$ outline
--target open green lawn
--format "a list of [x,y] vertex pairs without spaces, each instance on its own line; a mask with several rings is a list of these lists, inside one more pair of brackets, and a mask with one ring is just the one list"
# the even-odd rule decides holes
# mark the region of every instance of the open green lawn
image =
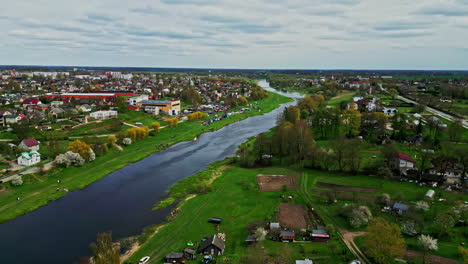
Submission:
[[159,120],[160,116],[156,116],[151,114],[144,113],[139,111],[127,111],[123,113],[119,113],[119,114],[118,118],[123,122],[128,123],[134,125],[138,122],[141,123],[146,126],[151,127],[151,124],[155,122],[159,122],[162,126],[166,125],[166,122]]
[[[279,104],[288,102],[292,100],[286,97],[276,94],[271,93],[269,97],[258,102],[261,111],[248,111],[243,114],[234,115],[220,121],[214,123],[208,126],[203,126],[201,121],[184,122],[179,124],[178,128],[163,128],[158,135],[134,142],[131,146],[125,147],[123,152],[113,149],[108,153],[92,162],[78,168],[72,167],[64,169],[59,168],[55,169],[48,173],[48,176],[40,177],[37,181],[33,176],[30,183],[24,185],[19,187],[13,187],[8,183],[2,183],[8,189],[0,194],[0,223],[31,211],[46,204],[50,201],[61,197],[66,194],[62,192],[56,192],[57,184],[57,179],[61,180],[60,187],[70,190],[74,190],[82,188],[104,177],[113,171],[123,167],[130,163],[140,160],[152,153],[159,151],[165,146],[169,146],[182,141],[190,140],[202,133],[218,129],[230,123],[238,121],[247,118],[247,117],[269,112],[278,107]],[[16,201],[17,197],[21,197],[21,201]]]
[[[249,233],[247,227],[249,223],[256,221],[267,221],[276,219],[276,214],[278,206],[281,201],[281,192],[259,192],[256,185],[256,175],[260,173],[265,174],[280,174],[291,175],[297,172],[277,167],[254,169],[248,169],[233,167],[223,171],[222,175],[214,181],[212,192],[204,195],[200,195],[185,202],[181,205],[179,211],[174,220],[163,226],[158,233],[147,241],[127,262],[134,263],[143,256],[151,256],[151,263],[162,263],[162,258],[168,253],[182,251],[187,242],[198,242],[202,238],[220,232],[226,233],[226,244],[225,255],[219,258],[224,263],[239,263],[240,259],[248,253],[248,248],[244,241]],[[327,243],[290,243],[285,246],[292,252],[291,264],[293,259],[316,258],[326,258],[319,263],[343,263],[342,254],[333,254],[328,247],[329,243],[337,246],[335,252],[341,252],[343,247],[336,236]],[[261,243],[268,255],[273,257],[284,250],[285,244],[267,240]],[[213,225],[208,223],[209,218],[217,216],[224,219],[218,232]],[[298,197],[291,203],[298,204],[304,204],[297,191],[287,191]],[[187,263],[199,263],[199,260]],[[301,247],[305,248],[301,253]]]
[[351,100],[355,93],[351,91],[345,91],[334,97],[330,99],[327,103],[327,105],[332,106],[339,106],[339,105],[342,101],[346,101],[347,102]]

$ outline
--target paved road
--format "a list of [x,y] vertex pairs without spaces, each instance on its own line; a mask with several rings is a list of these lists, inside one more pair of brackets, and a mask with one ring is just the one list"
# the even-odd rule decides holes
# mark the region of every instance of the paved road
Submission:
[[[454,122],[459,119],[451,115],[440,111],[435,109],[428,106],[426,106],[426,111],[446,119],[452,122]],[[418,102],[412,100],[402,96],[398,95],[396,98],[408,103],[418,104]],[[462,121],[462,126],[466,129],[468,129],[468,121],[464,119]],[[381,89],[382,90],[386,91],[385,87],[384,89],[381,83],[379,85]]]
[[[448,120],[454,122],[459,119],[453,116],[435,109],[428,106],[426,106],[425,109],[426,111],[439,116]],[[397,96],[397,99],[399,99],[405,102],[409,103],[418,104],[417,102],[402,96]],[[468,121],[466,120],[462,120],[462,124],[464,128],[468,129]]]

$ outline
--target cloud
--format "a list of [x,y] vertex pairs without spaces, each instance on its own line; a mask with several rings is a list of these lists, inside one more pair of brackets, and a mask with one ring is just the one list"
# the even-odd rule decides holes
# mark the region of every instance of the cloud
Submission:
[[429,28],[433,25],[427,22],[407,21],[390,21],[392,22],[387,22],[375,25],[373,28],[378,31],[393,31],[404,30],[425,29]]
[[437,15],[453,17],[462,16],[468,16],[468,8],[466,8],[458,6],[432,6],[430,7],[426,7],[422,8],[415,12],[415,14],[426,15]]
[[159,0],[163,3],[170,5],[210,5],[218,3],[220,1],[212,0]]

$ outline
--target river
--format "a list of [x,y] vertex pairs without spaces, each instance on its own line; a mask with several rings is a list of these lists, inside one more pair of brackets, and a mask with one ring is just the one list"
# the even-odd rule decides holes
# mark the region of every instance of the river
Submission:
[[[176,182],[205,169],[211,163],[233,155],[238,146],[248,138],[266,131],[275,125],[277,116],[288,103],[266,114],[249,118],[226,126],[219,130],[200,135],[196,141],[182,142],[160,152],[151,155],[142,160],[115,171],[102,179],[80,190],[70,192],[64,197],[49,203],[41,208],[0,225],[0,258],[3,263],[28,264],[70,264],[82,257],[90,254],[89,244],[96,239],[96,234],[100,232],[112,231],[114,240],[140,234],[145,226],[162,223],[172,208],[156,211],[151,210],[154,203],[167,197],[166,190]],[[302,96],[296,93],[285,93],[272,89],[264,79],[258,83],[266,90],[273,91],[296,99]]]

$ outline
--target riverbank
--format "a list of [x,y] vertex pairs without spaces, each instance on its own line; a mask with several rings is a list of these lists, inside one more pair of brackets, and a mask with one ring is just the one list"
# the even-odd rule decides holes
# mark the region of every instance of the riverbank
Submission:
[[[59,168],[54,169],[45,176],[40,177],[41,181],[36,180],[33,176],[28,176],[24,178],[25,184],[19,187],[9,187],[4,192],[0,193],[0,223],[7,221],[34,210],[46,204],[50,201],[58,199],[66,194],[66,190],[70,191],[80,189],[104,177],[110,173],[142,159],[153,153],[160,151],[179,142],[192,140],[201,134],[207,132],[217,130],[227,125],[247,118],[252,116],[259,115],[272,111],[282,104],[292,101],[292,99],[273,93],[268,97],[255,103],[259,110],[251,110],[241,114],[236,114],[207,126],[202,125],[202,121],[181,122],[177,128],[169,128],[161,129],[160,133],[152,137],[151,136],[143,140],[134,142],[132,145],[125,147],[123,152],[113,149],[103,156],[90,163],[88,163],[81,167]],[[56,182],[60,179],[60,183]],[[20,200],[16,199],[20,196]]]

